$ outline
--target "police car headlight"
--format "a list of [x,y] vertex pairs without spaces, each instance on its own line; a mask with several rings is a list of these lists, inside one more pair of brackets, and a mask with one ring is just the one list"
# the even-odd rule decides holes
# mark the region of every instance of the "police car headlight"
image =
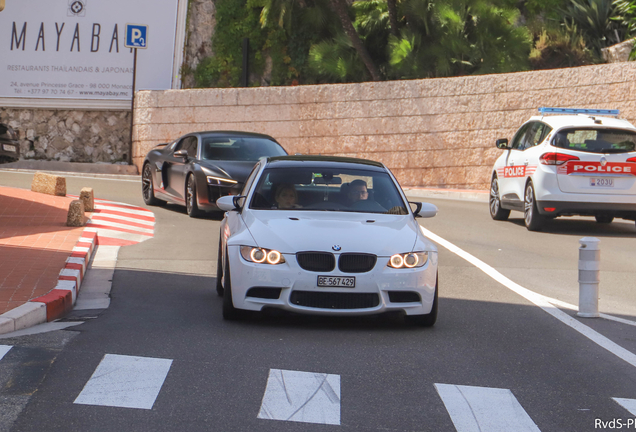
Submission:
[[271,250],[262,248],[247,246],[241,246],[240,249],[241,256],[247,261],[257,263],[276,265],[277,264],[281,264],[285,262],[284,258],[280,252],[276,250]]
[[428,252],[409,252],[411,253],[396,254],[392,256],[389,261],[388,266],[394,268],[398,269],[407,268],[418,268],[423,266],[427,263],[428,259]]

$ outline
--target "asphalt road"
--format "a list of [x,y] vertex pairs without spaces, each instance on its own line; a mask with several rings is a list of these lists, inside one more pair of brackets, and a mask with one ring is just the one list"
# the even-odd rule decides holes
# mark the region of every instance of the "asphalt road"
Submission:
[[[120,250],[112,287],[110,308],[79,326],[46,334],[0,340],[0,344],[15,346],[0,362],[0,401],[7,409],[0,416],[0,425],[19,431],[209,430],[218,431],[319,431],[337,429],[356,431],[454,431],[450,408],[440,396],[444,384],[458,386],[468,400],[473,389],[482,387],[474,398],[488,401],[490,388],[508,390],[497,411],[471,414],[490,416],[494,423],[506,416],[506,401],[515,398],[522,412],[516,411],[516,419],[529,417],[538,431],[596,431],[595,422],[636,417],[611,398],[636,399],[636,367],[549,314],[445,247],[439,247],[440,316],[433,329],[409,328],[396,316],[336,319],[321,317],[259,316],[240,322],[224,322],[221,316],[221,300],[214,291],[219,222],[216,218],[190,219],[179,206],[152,207],[156,217],[155,238]],[[509,222],[495,222],[489,219],[486,203],[435,200],[440,210],[437,218],[422,220],[422,225],[528,290],[577,304],[578,238],[592,236],[602,239],[601,310],[636,322],[634,223],[617,222],[605,227],[587,219],[556,220],[544,233],[528,233],[515,212]],[[151,410],[73,403],[107,354],[173,360]],[[272,380],[267,377],[276,370],[310,372],[337,377],[339,384],[339,425],[263,419],[258,417]],[[139,183],[67,178],[68,189],[92,186],[99,197],[142,206]],[[636,328],[616,321],[573,319],[619,346],[636,353]],[[25,174],[0,174],[0,185],[29,188],[30,180]]]

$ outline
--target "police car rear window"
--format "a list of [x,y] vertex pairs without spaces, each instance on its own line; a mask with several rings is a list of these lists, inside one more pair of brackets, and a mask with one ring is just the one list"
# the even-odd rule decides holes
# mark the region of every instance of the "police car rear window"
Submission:
[[605,129],[573,128],[559,131],[554,137],[552,143],[556,147],[573,150],[595,153],[624,153],[636,151],[636,133],[628,131],[616,129]]

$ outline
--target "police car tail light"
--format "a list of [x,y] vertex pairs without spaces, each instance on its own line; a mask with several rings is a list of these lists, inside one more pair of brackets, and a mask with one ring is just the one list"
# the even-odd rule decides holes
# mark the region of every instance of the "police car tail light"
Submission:
[[569,161],[574,160],[581,160],[577,157],[572,155],[554,152],[545,153],[541,155],[539,159],[541,164],[548,165],[561,165]]
[[633,158],[629,158],[625,161],[627,162],[631,162],[636,163],[636,157],[631,157]]
[[240,247],[241,256],[247,261],[256,263],[269,264],[275,265],[284,263],[285,260],[281,253],[275,250],[270,250],[256,247],[244,246]]

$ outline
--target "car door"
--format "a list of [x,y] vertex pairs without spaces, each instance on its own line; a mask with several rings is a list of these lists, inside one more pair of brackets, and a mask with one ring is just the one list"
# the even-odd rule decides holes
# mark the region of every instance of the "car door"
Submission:
[[515,154],[514,168],[511,173],[513,176],[511,180],[514,193],[518,195],[522,201],[524,200],[527,178],[532,176],[537,169],[542,150],[539,146],[551,129],[544,122],[537,121],[529,124],[527,131],[523,138],[520,142],[518,148],[519,151]]
[[523,193],[519,191],[519,178],[525,178],[525,170],[523,150],[525,147],[525,140],[529,130],[535,122],[528,122],[521,127],[514,136],[506,157],[503,175],[499,179],[499,185],[502,204],[508,208],[523,209]]
[[[197,145],[197,136],[186,136],[176,146],[173,153],[164,166],[164,170],[166,174],[167,182],[166,190],[173,196],[180,201],[185,201],[185,183],[189,165],[193,159],[192,156],[196,157]],[[176,156],[173,154],[181,150],[185,150],[189,157]]]

